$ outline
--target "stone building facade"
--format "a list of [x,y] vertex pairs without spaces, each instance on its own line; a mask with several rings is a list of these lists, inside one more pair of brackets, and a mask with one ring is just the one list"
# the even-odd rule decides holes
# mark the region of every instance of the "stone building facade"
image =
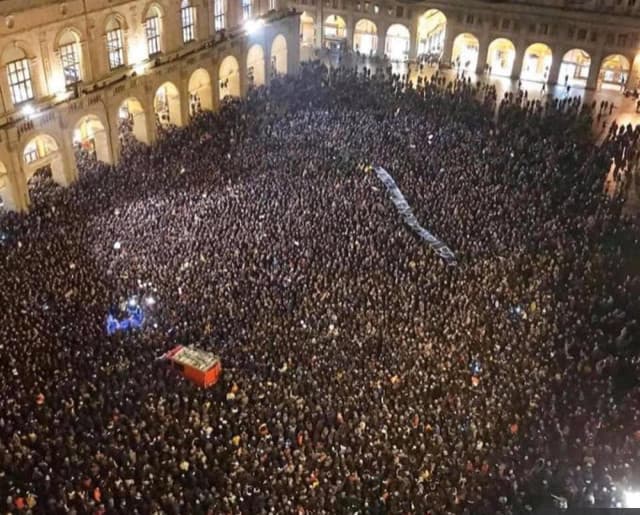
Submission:
[[29,206],[29,181],[37,171],[47,169],[58,184],[68,185],[77,179],[75,149],[84,147],[109,164],[118,160],[120,143],[118,129],[121,119],[129,120],[135,137],[149,144],[156,138],[158,124],[184,125],[195,108],[216,109],[223,97],[244,95],[250,86],[267,83],[274,75],[295,71],[299,61],[299,36],[298,17],[279,0],[67,0],[3,0],[0,4],[0,195],[5,208],[24,212]]
[[395,2],[391,0],[291,0],[290,5],[301,12],[301,31],[302,57],[308,56],[312,48],[345,46],[352,50],[367,54],[386,55],[393,59],[414,59],[421,56],[437,56],[443,63],[477,72],[555,83],[569,82],[589,89],[604,88],[620,89],[624,86],[636,86],[638,79],[636,56],[640,47],[640,0],[551,0],[523,1],[437,0],[426,2]]
[[636,55],[640,46],[640,0],[545,0],[529,1],[435,0],[431,1],[349,0],[1,0],[0,5],[0,198],[6,208],[25,212],[29,206],[29,183],[38,170],[48,169],[59,184],[68,185],[77,179],[74,149],[84,147],[106,162],[116,162],[120,153],[118,131],[121,120],[127,119],[136,138],[150,144],[156,137],[158,124],[185,125],[195,106],[215,110],[226,95],[243,96],[251,85],[266,84],[274,74],[294,72],[300,60],[313,57],[319,48],[346,49],[368,55],[386,55],[396,62],[418,59],[434,60],[466,71],[540,82],[567,84],[590,89],[636,87],[639,71]]

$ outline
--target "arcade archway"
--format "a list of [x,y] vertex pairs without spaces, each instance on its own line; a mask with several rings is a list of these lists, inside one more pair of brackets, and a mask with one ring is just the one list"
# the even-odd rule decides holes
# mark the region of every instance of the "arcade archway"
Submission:
[[315,45],[315,22],[313,17],[306,12],[303,12],[300,17],[300,26],[301,46],[312,47]]
[[407,60],[409,56],[410,40],[410,33],[408,28],[401,24],[393,24],[388,29],[386,34],[385,49],[385,54],[393,61],[403,61]]
[[81,118],[76,124],[73,131],[72,140],[76,152],[83,152],[95,159],[109,164],[112,162],[107,130],[98,117],[94,115],[88,115]]
[[29,140],[23,149],[23,167],[26,180],[30,188],[36,186],[37,184],[50,178],[59,184],[66,184],[66,179],[64,175],[64,166],[62,154],[59,146],[56,140],[48,134],[38,134]]
[[446,32],[447,19],[442,11],[435,9],[430,9],[421,16],[418,22],[417,39],[418,37],[418,55],[424,58],[430,58],[441,59]]
[[552,52],[548,45],[541,43],[534,43],[527,48],[524,55],[523,65],[521,73],[521,79],[526,80],[545,82],[548,80],[553,58]]
[[122,102],[118,111],[119,125],[119,132],[123,135],[129,133],[133,135],[138,141],[145,143],[149,143],[146,118],[145,112],[139,100],[134,97],[130,97]]
[[288,56],[286,39],[282,34],[278,34],[273,40],[271,48],[271,67],[273,75],[283,75],[287,73],[287,62]]
[[367,56],[371,56],[376,53],[378,44],[377,27],[375,23],[368,19],[360,19],[356,24],[354,28],[354,36],[353,47],[355,51]]
[[516,50],[514,45],[509,39],[503,38],[498,38],[491,42],[488,48],[487,63],[490,68],[490,74],[500,76],[510,77],[512,73]]
[[228,96],[235,97],[240,97],[240,75],[238,62],[235,57],[229,55],[223,59],[220,65],[218,74],[219,80],[219,97],[221,100]]
[[591,60],[590,55],[585,51],[581,49],[572,49],[565,53],[562,59],[558,76],[558,84],[567,85],[585,86],[589,75]]
[[154,99],[154,111],[156,116],[156,120],[159,125],[164,128],[170,125],[182,126],[182,118],[180,104],[180,96],[177,88],[172,82],[166,82],[157,89]]
[[629,60],[624,56],[620,54],[613,54],[615,55],[610,55],[603,60],[600,67],[599,76],[600,85],[602,89],[623,89],[629,79],[630,64]]
[[470,33],[464,33],[457,36],[453,43],[451,63],[456,67],[470,72],[475,72],[477,65],[479,49],[479,39]]
[[191,76],[188,83],[189,101],[189,113],[192,116],[204,110],[212,110],[213,104],[211,81],[209,74],[205,69],[201,68],[194,71]]
[[327,48],[339,50],[345,43],[347,36],[346,22],[341,16],[335,15],[330,15],[325,20],[323,24],[323,30],[324,44]]
[[265,85],[265,67],[264,52],[262,46],[258,44],[254,44],[249,50],[247,56],[247,71],[249,86],[258,87]]

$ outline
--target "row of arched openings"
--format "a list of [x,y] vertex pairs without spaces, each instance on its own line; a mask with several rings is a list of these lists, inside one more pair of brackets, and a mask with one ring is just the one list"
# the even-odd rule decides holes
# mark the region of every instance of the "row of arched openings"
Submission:
[[[54,136],[44,133],[32,137],[24,147],[22,158],[24,171],[28,184],[33,183],[44,169],[55,181],[63,182],[63,161],[60,144]],[[108,130],[97,115],[86,115],[76,123],[71,136],[75,152],[83,152],[98,160],[108,163],[113,162]],[[251,45],[247,55],[247,74],[249,85],[257,87],[266,84],[267,72],[273,76],[287,73],[287,64],[288,56],[286,39],[279,34],[272,42],[270,68],[266,67],[264,50],[260,44]],[[153,112],[156,118],[156,123],[162,127],[173,125],[180,126],[184,124],[180,92],[174,83],[167,81],[156,89],[153,102]],[[119,123],[127,126],[131,133],[138,141],[149,142],[149,125],[142,102],[137,97],[131,97],[122,101],[117,112]],[[193,71],[188,83],[189,116],[201,110],[211,110],[213,106],[213,87],[209,72],[203,68]],[[240,96],[240,68],[237,59],[228,55],[220,64],[218,72],[218,91],[220,100],[230,96]],[[6,167],[0,161],[0,203],[7,193],[8,177]]]
[[[435,8],[427,11],[420,17],[417,33],[417,53],[420,57],[437,59],[441,58],[444,48],[447,20],[445,14]],[[525,50],[520,77],[524,80],[547,81],[554,55],[550,47],[543,43],[534,43]],[[590,72],[591,56],[583,49],[571,49],[562,56],[558,82],[570,85],[585,85]],[[496,38],[488,48],[486,67],[491,74],[499,76],[512,76],[516,52],[514,44],[507,38]],[[601,63],[598,79],[602,88],[618,88],[627,82],[632,64],[625,56],[617,54],[606,57]],[[471,71],[477,70],[479,54],[479,39],[471,33],[464,33],[457,36],[453,43],[451,61],[454,66]],[[408,58],[411,39],[409,29],[403,24],[393,24],[385,31],[384,52],[391,60],[402,61]],[[353,37],[353,50],[365,55],[372,55],[378,52],[378,29],[374,21],[364,18],[355,23]],[[346,21],[340,15],[330,15],[324,21],[322,28],[325,46],[333,46],[337,43],[346,44],[348,36]],[[301,15],[300,27],[302,48],[313,47],[316,39],[316,31],[313,17],[306,12]]]

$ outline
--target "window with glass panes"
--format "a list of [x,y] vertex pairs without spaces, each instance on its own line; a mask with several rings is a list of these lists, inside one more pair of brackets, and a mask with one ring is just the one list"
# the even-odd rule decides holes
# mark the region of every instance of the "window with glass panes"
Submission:
[[151,56],[160,53],[160,39],[159,20],[158,16],[154,15],[146,19],[145,23],[145,27],[147,43],[148,55]]
[[81,80],[80,71],[80,62],[77,44],[74,42],[60,46],[59,50],[66,86],[73,85]]
[[214,0],[214,27],[216,31],[221,30],[225,28],[225,0]]
[[269,0],[269,10],[276,10],[276,0]]
[[13,104],[16,105],[34,98],[28,59],[24,58],[8,63],[7,68],[8,80]]
[[112,70],[124,65],[124,56],[122,32],[120,28],[107,31],[107,45],[109,65]]
[[252,9],[251,0],[241,0],[242,4],[243,21],[244,20],[246,20],[250,18]]
[[194,40],[195,38],[194,23],[195,25],[195,8],[187,4],[181,8],[182,32],[183,42],[186,43]]
[[24,155],[23,157],[26,164],[30,164],[38,160],[39,156],[38,157],[38,152],[36,147],[35,144],[31,144],[25,148]]

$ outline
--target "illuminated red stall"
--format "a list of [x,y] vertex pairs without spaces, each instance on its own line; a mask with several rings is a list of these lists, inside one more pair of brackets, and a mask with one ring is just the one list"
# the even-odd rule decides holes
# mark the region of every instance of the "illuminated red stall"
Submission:
[[190,346],[178,346],[166,353],[166,358],[172,362],[174,367],[180,371],[183,376],[202,387],[208,387],[217,383],[222,370],[221,362],[218,356],[212,353]]

